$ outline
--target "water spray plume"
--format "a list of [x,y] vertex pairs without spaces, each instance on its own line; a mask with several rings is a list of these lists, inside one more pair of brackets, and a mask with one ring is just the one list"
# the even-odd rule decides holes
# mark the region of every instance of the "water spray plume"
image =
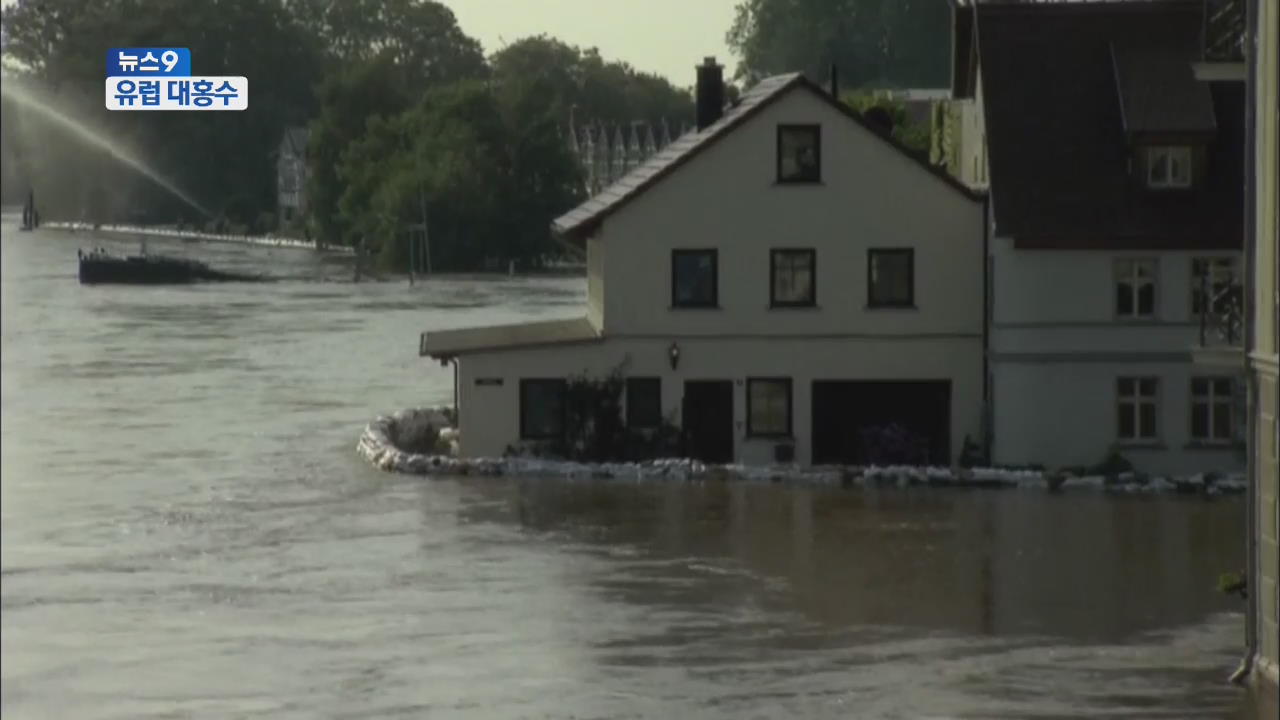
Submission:
[[169,180],[132,155],[116,147],[111,140],[101,135],[90,128],[43,102],[26,89],[18,86],[10,78],[0,85],[0,93],[18,103],[41,114],[84,142],[107,153],[122,163],[140,173],[206,217],[213,217],[212,213]]

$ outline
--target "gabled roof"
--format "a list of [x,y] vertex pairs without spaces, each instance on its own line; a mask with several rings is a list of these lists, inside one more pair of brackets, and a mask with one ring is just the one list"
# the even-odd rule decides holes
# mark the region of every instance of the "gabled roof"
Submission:
[[[1205,173],[1192,191],[1151,192],[1135,181],[1129,165],[1137,152],[1126,133],[1112,45],[1170,62],[1190,63],[1198,59],[1202,4],[1193,0],[1032,4],[978,4],[977,33],[989,160],[990,191],[996,234],[1014,238],[1018,247],[1234,248],[1242,243],[1244,96],[1239,83],[1218,83],[1197,89],[1211,100],[1217,130],[1191,139],[1207,142]],[[1158,123],[1181,123],[1188,114],[1193,124],[1203,125],[1203,105],[1169,109],[1158,101],[1147,105]],[[1175,80],[1186,90],[1182,75]]]
[[952,177],[941,168],[930,164],[924,156],[903,145],[878,126],[872,123],[799,73],[767,77],[742,94],[738,103],[727,110],[719,120],[701,131],[693,130],[685,133],[643,164],[579,206],[559,217],[552,224],[553,232],[572,238],[588,235],[607,217],[702,151],[792,90],[811,92],[848,118],[897,150],[927,171],[970,199],[980,200],[983,196]]

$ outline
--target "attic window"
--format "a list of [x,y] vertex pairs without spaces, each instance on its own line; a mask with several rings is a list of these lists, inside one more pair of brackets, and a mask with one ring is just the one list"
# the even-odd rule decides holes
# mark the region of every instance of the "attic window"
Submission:
[[782,183],[816,183],[821,181],[821,172],[820,125],[779,125],[777,144],[777,182]]
[[1153,146],[1147,148],[1147,187],[1154,189],[1177,189],[1191,187],[1191,149],[1186,146]]

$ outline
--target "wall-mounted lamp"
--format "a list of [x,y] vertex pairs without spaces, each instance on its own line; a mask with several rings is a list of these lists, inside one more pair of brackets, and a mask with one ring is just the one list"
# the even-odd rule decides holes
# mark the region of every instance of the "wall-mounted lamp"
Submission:
[[668,353],[670,364],[673,371],[677,369],[680,357],[680,350],[677,344],[673,341],[668,350]]

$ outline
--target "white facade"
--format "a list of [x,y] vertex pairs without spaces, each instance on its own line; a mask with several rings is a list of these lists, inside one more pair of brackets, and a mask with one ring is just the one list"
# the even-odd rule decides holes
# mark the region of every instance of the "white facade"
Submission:
[[[1050,468],[1099,463],[1113,446],[1139,468],[1151,472],[1184,473],[1238,469],[1244,460],[1229,443],[1192,437],[1192,379],[1231,376],[1192,364],[1189,350],[1199,338],[1199,315],[1192,312],[1192,259],[1226,259],[1238,264],[1240,253],[1216,251],[1164,251],[1016,250],[1008,239],[996,238],[991,243],[992,283],[991,368],[992,374],[993,460],[1001,464],[1042,464]],[[1123,438],[1118,425],[1121,411],[1118,384],[1121,378],[1156,378],[1156,425],[1154,438]],[[1155,308],[1150,318],[1125,318],[1116,314],[1118,265],[1127,260],[1154,263]]]
[[[1198,261],[1230,266],[1238,283],[1242,252],[1214,249],[1235,238],[1203,237],[1189,243],[1166,243],[1161,230],[1143,226],[1154,216],[1135,213],[1123,223],[1108,221],[1128,211],[1106,204],[1123,192],[1132,204],[1156,206],[1133,163],[1142,156],[1143,140],[1113,146],[1091,134],[1054,135],[1066,127],[1060,95],[1044,93],[1036,72],[1009,72],[1010,63],[1088,63],[1109,46],[1112,20],[1137,17],[1144,5],[1097,4],[1018,9],[1010,5],[977,5],[975,40],[982,53],[991,53],[992,70],[982,68],[983,54],[966,80],[974,89],[973,98],[956,101],[958,133],[956,175],[970,187],[990,188],[988,400],[991,460],[995,465],[1041,465],[1051,469],[1092,467],[1116,451],[1142,472],[1177,474],[1242,470],[1244,463],[1243,389],[1235,371],[1196,365],[1191,349],[1201,337],[1200,314],[1192,302],[1200,287],[1192,266]],[[1094,105],[1070,107],[1079,123],[1123,122],[1114,69],[1098,72],[1074,80],[1106,88],[1107,93],[1069,95]],[[1036,212],[1054,206],[1055,195],[1071,196],[1090,182],[1114,190],[1095,207],[1077,202],[1078,213],[1099,217],[1093,226],[1060,228]],[[1038,236],[1022,248],[997,221],[1003,202],[1027,204],[1007,215]],[[998,108],[1005,129],[1019,133],[991,137],[991,143],[1018,148],[999,157],[1006,165],[990,164],[987,123]],[[1116,153],[1129,153],[1129,177],[1076,177],[1082,167],[1113,172]],[[1048,146],[1050,159],[1030,173],[1013,158]],[[1067,38],[1048,50],[1023,38],[1018,24],[1031,31]],[[1168,17],[1152,15],[1147,31],[1175,35]],[[1125,249],[1142,245],[1125,236],[1146,234],[1150,247],[1185,247],[1203,243],[1204,249]],[[1044,123],[1010,122],[1028,115],[1046,118]],[[1002,82],[1003,96],[993,95],[991,78]],[[1135,285],[1149,286],[1149,296],[1137,299]],[[1034,194],[1024,191],[1044,178]]]
[[[675,167],[600,219],[587,239],[588,299],[585,336],[545,343],[463,343],[455,333],[426,333],[424,354],[458,358],[460,449],[466,456],[494,456],[522,445],[520,380],[563,378],[583,373],[599,378],[620,367],[627,376],[659,379],[662,415],[680,425],[687,381],[728,381],[732,387],[732,462],[751,464],[773,463],[778,443],[793,445],[795,463],[813,461],[814,382],[919,380],[949,382],[946,417],[948,460],[956,458],[967,435],[977,441],[981,426],[983,370],[983,201],[924,167],[798,77],[739,119],[724,118],[732,127],[677,162]],[[876,247],[913,250],[913,307],[869,308],[869,250]],[[713,308],[673,307],[673,250],[715,249],[717,297]],[[791,185],[778,182],[779,125],[819,124],[821,182]],[[771,301],[771,251],[778,249],[813,250],[814,303],[805,307],[776,307]],[[749,432],[748,378],[790,379],[789,432],[762,437]],[[513,336],[499,328],[493,336]]]

